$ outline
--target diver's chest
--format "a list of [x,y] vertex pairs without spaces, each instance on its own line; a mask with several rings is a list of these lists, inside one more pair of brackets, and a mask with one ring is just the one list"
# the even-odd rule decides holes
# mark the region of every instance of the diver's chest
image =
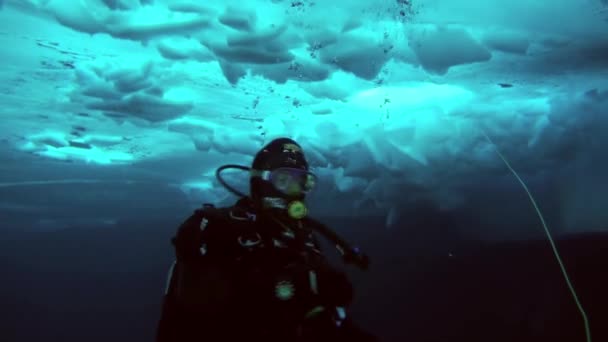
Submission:
[[311,230],[300,228],[291,229],[277,228],[256,224],[252,224],[234,227],[230,235],[230,241],[226,241],[229,248],[229,253],[233,255],[235,261],[241,263],[262,262],[269,265],[276,263],[284,263],[288,261],[296,262],[299,258],[306,258],[316,254],[321,255],[320,251],[315,241]]

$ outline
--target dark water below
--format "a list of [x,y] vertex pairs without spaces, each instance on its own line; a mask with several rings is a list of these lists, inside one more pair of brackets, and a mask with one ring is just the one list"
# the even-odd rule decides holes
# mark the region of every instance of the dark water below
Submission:
[[[433,215],[420,218],[416,224],[387,231],[381,219],[344,221],[325,220],[352,241],[359,241],[372,258],[372,269],[366,273],[349,269],[358,293],[353,314],[362,325],[387,341],[536,341],[584,341],[583,324],[547,242],[543,240],[495,243],[474,241],[450,229],[449,219]],[[51,341],[77,342],[116,341],[153,341],[168,266],[172,261],[172,250],[169,242],[178,222],[174,220],[148,222],[139,219],[120,223],[117,228],[66,230],[42,233],[25,233],[6,230],[0,240],[0,265],[3,273],[0,285],[0,340],[7,342]],[[608,341],[608,233],[561,238],[558,243],[576,288],[589,314],[594,341]]]

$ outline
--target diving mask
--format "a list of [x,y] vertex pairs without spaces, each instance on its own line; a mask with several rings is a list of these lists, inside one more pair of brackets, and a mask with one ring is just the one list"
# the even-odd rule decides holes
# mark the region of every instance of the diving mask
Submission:
[[275,189],[288,196],[296,196],[302,194],[306,194],[310,192],[315,188],[317,181],[317,177],[312,173],[304,169],[286,167],[282,167],[272,170],[252,170],[252,175],[257,176],[272,184]]

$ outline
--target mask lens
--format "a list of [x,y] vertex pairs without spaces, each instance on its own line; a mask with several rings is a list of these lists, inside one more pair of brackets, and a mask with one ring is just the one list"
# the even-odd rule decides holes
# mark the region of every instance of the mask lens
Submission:
[[305,170],[290,168],[280,168],[271,172],[269,180],[277,190],[289,195],[296,195],[302,193],[306,193],[312,190],[316,184],[316,177],[311,173]]

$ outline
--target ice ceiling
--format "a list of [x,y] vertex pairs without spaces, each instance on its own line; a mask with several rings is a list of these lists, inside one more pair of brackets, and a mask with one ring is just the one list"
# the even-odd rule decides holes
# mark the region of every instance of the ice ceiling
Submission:
[[[127,203],[150,203],[168,198],[149,199],[149,189],[161,186],[177,188],[190,204],[206,201],[228,204],[234,199],[214,181],[214,168],[227,162],[249,165],[253,153],[273,137],[288,136],[300,141],[322,183],[315,196],[336,214],[347,215],[378,213],[387,216],[387,225],[394,224],[402,207],[420,200],[429,200],[446,209],[466,204],[466,187],[482,179],[490,184],[508,173],[481,132],[486,132],[525,177],[531,178],[569,167],[593,180],[581,194],[581,183],[566,185],[564,204],[573,212],[603,180],[582,174],[591,159],[602,158],[608,112],[608,6],[605,0],[449,0],[283,1],[57,0],[4,0],[0,12],[0,118],[0,192],[3,212],[29,213],[48,223],[69,219],[111,223]],[[234,174],[234,181],[245,187],[245,177]]]

